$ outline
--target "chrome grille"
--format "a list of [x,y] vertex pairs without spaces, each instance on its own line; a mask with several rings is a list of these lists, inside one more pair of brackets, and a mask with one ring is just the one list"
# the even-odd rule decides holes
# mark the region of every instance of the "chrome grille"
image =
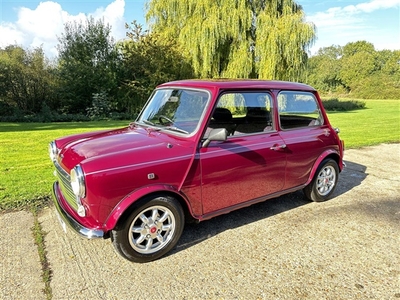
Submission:
[[59,184],[62,192],[65,198],[71,207],[76,211],[78,207],[75,194],[73,192],[70,180],[70,175],[59,165],[57,161],[53,161],[56,169],[57,177],[59,180]]

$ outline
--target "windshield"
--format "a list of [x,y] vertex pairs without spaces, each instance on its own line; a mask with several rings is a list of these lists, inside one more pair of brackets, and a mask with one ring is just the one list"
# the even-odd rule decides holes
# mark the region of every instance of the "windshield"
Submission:
[[160,89],[155,91],[143,109],[137,121],[141,123],[157,127],[158,128],[186,134],[189,134],[195,131],[198,126],[205,109],[209,97],[208,93],[204,91],[180,89],[174,89]]

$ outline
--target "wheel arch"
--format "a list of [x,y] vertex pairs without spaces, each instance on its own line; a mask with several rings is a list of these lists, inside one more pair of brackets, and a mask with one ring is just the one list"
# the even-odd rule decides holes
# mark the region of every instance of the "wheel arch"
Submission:
[[110,214],[104,225],[105,232],[108,232],[112,230],[123,220],[129,215],[138,203],[150,197],[153,198],[160,196],[170,196],[175,198],[179,203],[183,209],[184,215],[186,222],[194,221],[196,220],[193,216],[189,202],[187,198],[171,186],[161,185],[163,186],[157,186],[147,187],[134,192],[130,194],[121,201],[113,210]]
[[339,153],[333,150],[329,150],[322,153],[315,162],[313,166],[308,179],[305,185],[308,185],[313,179],[318,168],[322,161],[323,161],[326,159],[332,159],[337,163],[339,170],[340,173],[342,169],[341,164],[342,166],[341,159]]

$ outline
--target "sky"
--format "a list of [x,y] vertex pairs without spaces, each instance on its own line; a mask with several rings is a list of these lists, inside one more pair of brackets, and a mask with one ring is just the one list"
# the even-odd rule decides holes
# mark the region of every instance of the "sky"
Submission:
[[[51,1],[21,0],[0,0],[0,49],[12,44],[16,44],[27,48],[42,47],[48,57],[57,57],[56,46],[63,31],[65,22],[84,20],[87,17],[102,18],[112,26],[112,35],[117,41],[126,37],[125,23],[130,23],[134,20],[146,27],[145,16],[145,0],[55,0]],[[364,40],[373,44],[376,50],[400,50],[400,0],[339,0],[333,1],[297,0],[296,2],[302,6],[306,16],[306,21],[314,23],[317,29],[317,40],[310,50],[311,55],[315,54],[320,48],[336,45],[344,46],[348,43]]]

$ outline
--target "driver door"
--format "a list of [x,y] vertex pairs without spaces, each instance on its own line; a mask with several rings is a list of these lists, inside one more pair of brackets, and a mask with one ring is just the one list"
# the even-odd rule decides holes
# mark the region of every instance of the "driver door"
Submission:
[[[275,129],[272,119],[267,117],[268,112],[271,117],[272,99],[268,93],[253,93],[248,92],[222,94],[217,107],[227,109],[233,114],[232,118],[225,116],[222,125],[233,129],[225,142],[212,141],[208,146],[199,150],[202,179],[202,192],[203,214],[207,214],[226,209],[231,211],[231,207],[239,206],[245,202],[272,194],[280,191],[284,185],[285,181],[286,153],[283,140]],[[256,105],[265,112],[266,120],[262,119],[267,125],[263,130],[258,121],[247,118],[249,111],[254,112]],[[214,128],[219,128],[217,120],[210,120],[210,124],[213,123]],[[255,98],[264,99],[259,103],[253,103]]]

